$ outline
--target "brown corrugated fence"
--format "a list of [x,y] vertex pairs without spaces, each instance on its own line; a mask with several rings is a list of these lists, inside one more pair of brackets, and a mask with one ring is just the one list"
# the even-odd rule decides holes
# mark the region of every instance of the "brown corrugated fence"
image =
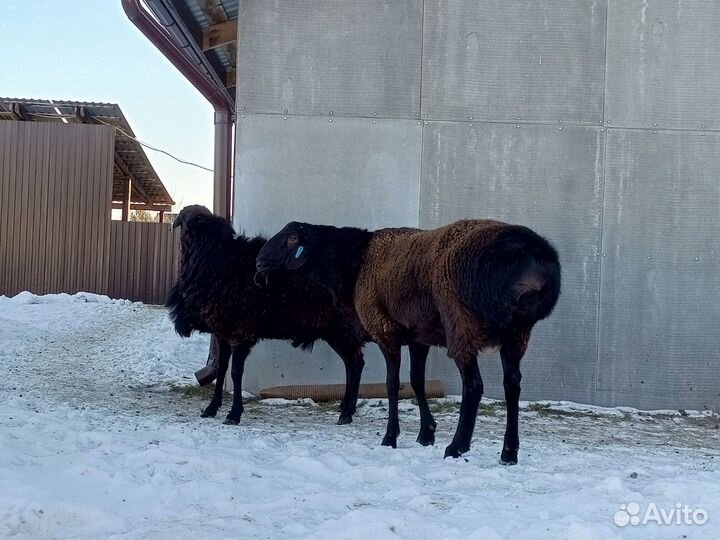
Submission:
[[114,137],[113,128],[98,126],[2,121],[0,125],[0,293],[11,296],[25,289],[40,294],[55,292],[101,291],[107,290]]
[[175,277],[178,261],[178,249],[179,235],[168,224],[112,221],[110,225],[110,259],[108,295],[114,298],[121,298],[139,301],[151,304],[163,304]]
[[108,126],[12,121],[0,121],[0,294],[11,296],[25,290],[38,294],[85,291],[154,304],[163,304],[177,268],[178,236],[167,224],[111,221],[111,208],[114,149],[114,130]]

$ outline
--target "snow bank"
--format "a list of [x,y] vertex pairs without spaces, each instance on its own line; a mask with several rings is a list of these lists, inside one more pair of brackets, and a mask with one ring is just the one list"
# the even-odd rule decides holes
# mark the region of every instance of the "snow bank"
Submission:
[[0,294],[0,304],[5,303],[12,305],[37,304],[52,304],[63,303],[68,304],[77,302],[84,303],[109,304],[122,305],[143,305],[139,302],[132,302],[128,300],[118,299],[112,299],[105,295],[100,295],[92,293],[80,292],[71,295],[66,293],[40,295],[36,295],[27,291],[24,291],[11,298]]

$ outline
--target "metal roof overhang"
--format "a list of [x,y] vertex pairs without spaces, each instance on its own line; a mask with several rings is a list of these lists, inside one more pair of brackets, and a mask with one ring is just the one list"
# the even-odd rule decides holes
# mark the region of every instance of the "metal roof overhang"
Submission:
[[131,199],[132,205],[140,205],[144,209],[168,211],[174,202],[151,164],[140,143],[135,140],[135,135],[118,104],[36,99],[0,98],[0,120],[11,120],[41,122],[56,122],[78,124],[104,124],[115,128],[115,137],[113,187],[113,201],[122,201],[124,185],[128,177],[132,179],[133,189]]

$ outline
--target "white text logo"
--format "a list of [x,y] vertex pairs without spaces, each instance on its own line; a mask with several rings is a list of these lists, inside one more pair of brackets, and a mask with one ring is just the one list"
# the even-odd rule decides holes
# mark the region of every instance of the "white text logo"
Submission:
[[694,508],[686,504],[678,503],[671,507],[661,507],[654,503],[649,503],[644,511],[640,504],[634,502],[620,505],[620,510],[615,513],[613,520],[618,527],[645,525],[649,523],[654,523],[660,525],[703,525],[708,522],[709,518],[708,512],[701,508]]

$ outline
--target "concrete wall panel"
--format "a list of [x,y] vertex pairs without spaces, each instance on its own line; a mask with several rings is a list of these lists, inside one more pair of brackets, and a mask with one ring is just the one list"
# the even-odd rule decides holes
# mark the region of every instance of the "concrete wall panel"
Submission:
[[[291,220],[338,225],[360,226],[372,229],[390,226],[417,226],[421,143],[421,128],[415,120],[380,120],[345,118],[289,117],[270,115],[248,115],[238,119],[235,191],[235,228],[251,234],[273,234]],[[311,355],[292,349],[286,342],[264,342],[251,355],[264,359],[259,362],[249,361],[246,373],[246,388],[251,391],[267,386],[298,383],[343,382],[345,376],[342,361],[324,344],[319,343]],[[372,343],[366,350],[365,382],[384,382],[385,364],[376,346]],[[408,380],[408,363],[404,362],[403,380]]]
[[251,115],[238,121],[236,183],[235,195],[236,225],[252,233],[273,234],[291,220],[338,225],[361,226],[372,229],[390,226],[417,225],[419,189],[418,185],[421,147],[421,127],[414,121],[357,119],[337,118],[330,122],[328,118],[308,117],[288,117],[264,115]]
[[[434,227],[462,218],[492,218],[527,225],[550,240],[558,249],[563,267],[563,293],[556,309],[549,319],[537,325],[524,364],[524,398],[590,400],[594,394],[597,347],[597,315],[599,276],[600,219],[602,200],[603,133],[597,128],[559,128],[551,126],[477,125],[432,122],[426,129],[424,136],[423,167],[421,190],[421,226]],[[482,365],[489,396],[502,397],[502,377],[499,359]],[[433,357],[433,373],[447,374],[448,379],[460,384],[454,364],[446,359],[444,351]]]
[[368,116],[415,118],[419,112],[422,2],[418,0],[317,0],[310,2],[302,0],[243,0],[240,5],[238,42],[237,97],[238,107],[249,112],[304,114]]
[[424,20],[422,114],[431,119],[475,119],[505,122],[522,121],[560,121],[599,125],[602,120],[606,0],[511,2],[500,0],[446,2],[440,0],[426,0]]
[[600,353],[598,395],[601,403],[633,405],[642,408],[720,408],[718,373],[720,366],[716,335],[720,326],[720,221],[718,210],[720,206],[720,134],[680,133],[659,133],[613,130],[608,135],[606,192],[603,243],[600,337]]
[[720,3],[715,0],[696,0],[689,2],[670,0],[610,0],[608,23],[606,111],[606,119],[610,125],[628,127],[706,129],[720,129],[720,35],[717,30],[720,19]]

